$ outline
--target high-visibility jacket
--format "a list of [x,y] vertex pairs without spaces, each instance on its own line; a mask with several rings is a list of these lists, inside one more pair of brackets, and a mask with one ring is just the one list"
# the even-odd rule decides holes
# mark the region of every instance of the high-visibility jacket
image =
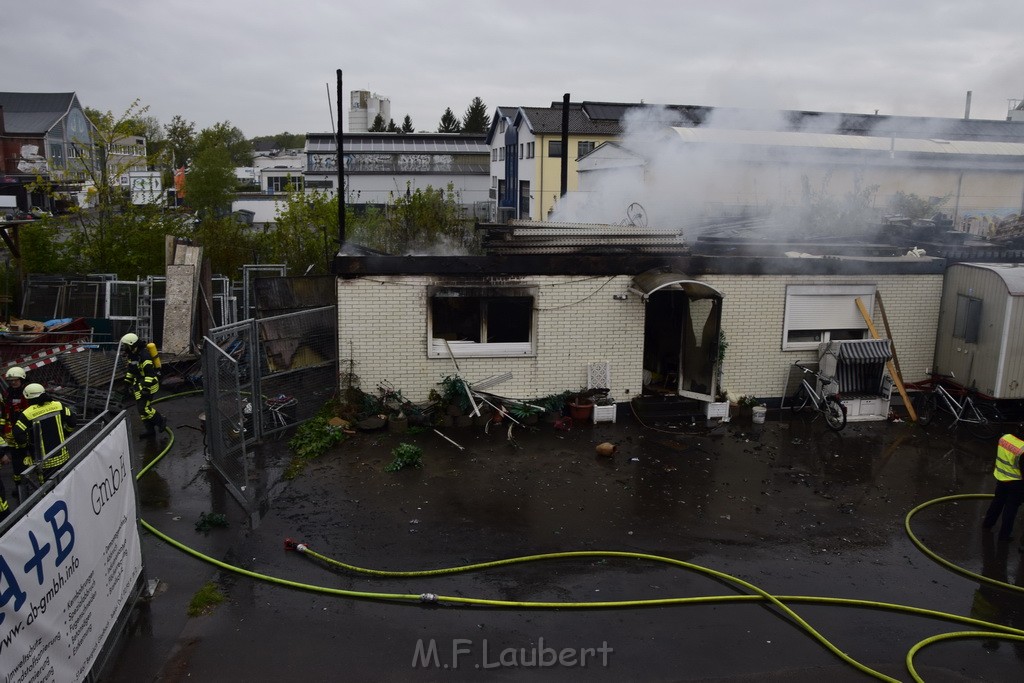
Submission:
[[138,394],[136,398],[146,394],[153,395],[159,391],[159,372],[154,361],[144,347],[138,350],[133,350],[126,356],[127,364],[125,375],[126,383],[131,387],[134,393]]
[[18,447],[36,460],[42,460],[41,465],[44,470],[61,466],[69,460],[69,453],[66,447],[61,448],[48,459],[43,460],[47,453],[66,440],[68,435],[75,425],[75,419],[69,408],[54,399],[45,402],[31,404],[18,415],[13,430],[13,436]]
[[999,441],[995,466],[993,474],[998,481],[1016,481],[1022,479],[1020,466],[1021,455],[1024,451],[1024,441],[1012,434],[1006,434],[1001,437]]

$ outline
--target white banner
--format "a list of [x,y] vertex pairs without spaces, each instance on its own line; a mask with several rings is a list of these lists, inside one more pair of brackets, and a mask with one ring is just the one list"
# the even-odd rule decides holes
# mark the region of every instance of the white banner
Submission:
[[83,681],[87,676],[143,568],[136,513],[136,497],[130,462],[127,423],[123,418],[89,455],[84,458],[65,479],[0,539],[0,683]]

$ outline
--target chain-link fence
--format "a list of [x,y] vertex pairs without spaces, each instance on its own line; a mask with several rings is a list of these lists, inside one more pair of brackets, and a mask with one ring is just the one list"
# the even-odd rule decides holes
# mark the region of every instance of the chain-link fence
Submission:
[[26,381],[22,384],[40,383],[50,395],[72,408],[79,420],[88,420],[107,409],[117,412],[132,402],[122,382],[115,381],[123,377],[125,365],[122,358],[119,363],[117,342],[96,342],[84,339],[74,343],[60,344],[22,355],[12,352],[9,358],[0,363],[0,382],[7,391],[6,371],[15,366],[23,368],[26,373]]
[[218,329],[206,338],[202,355],[205,405],[205,427],[209,445],[211,462],[225,480],[229,490],[250,511],[254,503],[248,494],[249,464],[246,445],[256,437],[252,406],[253,382],[250,360],[252,353],[252,324],[240,324]]
[[206,425],[211,460],[237,496],[251,507],[257,502],[247,490],[253,465],[249,460],[250,445],[266,436],[278,435],[313,416],[337,390],[338,356],[336,336],[336,306],[326,306],[277,316],[249,320],[212,329],[203,348],[203,376],[205,384]]
[[312,417],[336,391],[338,386],[338,352],[336,336],[336,306],[326,306],[318,308],[256,320],[260,364],[259,368],[258,385],[262,399],[259,403],[260,433],[266,435],[278,434],[296,424]]

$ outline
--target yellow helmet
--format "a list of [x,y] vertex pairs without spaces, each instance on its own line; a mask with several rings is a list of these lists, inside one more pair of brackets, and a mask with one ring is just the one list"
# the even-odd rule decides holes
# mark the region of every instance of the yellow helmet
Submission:
[[13,379],[17,379],[22,380],[26,379],[26,373],[24,369],[18,366],[16,366],[8,369],[5,374],[5,378],[9,380]]
[[127,333],[120,339],[120,343],[129,346],[133,346],[139,342],[139,338],[136,334],[132,333]]
[[26,386],[23,391],[24,398],[31,400],[37,398],[45,392],[44,388],[41,384],[33,383]]

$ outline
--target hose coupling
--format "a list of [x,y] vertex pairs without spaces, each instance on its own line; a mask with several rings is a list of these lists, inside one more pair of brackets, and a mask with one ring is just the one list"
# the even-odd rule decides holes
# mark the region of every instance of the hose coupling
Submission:
[[421,603],[430,604],[436,604],[438,601],[438,596],[435,594],[427,592],[420,595],[420,599]]
[[296,542],[290,538],[286,538],[284,541],[284,550],[287,551],[305,552],[307,548],[306,544],[300,542]]

